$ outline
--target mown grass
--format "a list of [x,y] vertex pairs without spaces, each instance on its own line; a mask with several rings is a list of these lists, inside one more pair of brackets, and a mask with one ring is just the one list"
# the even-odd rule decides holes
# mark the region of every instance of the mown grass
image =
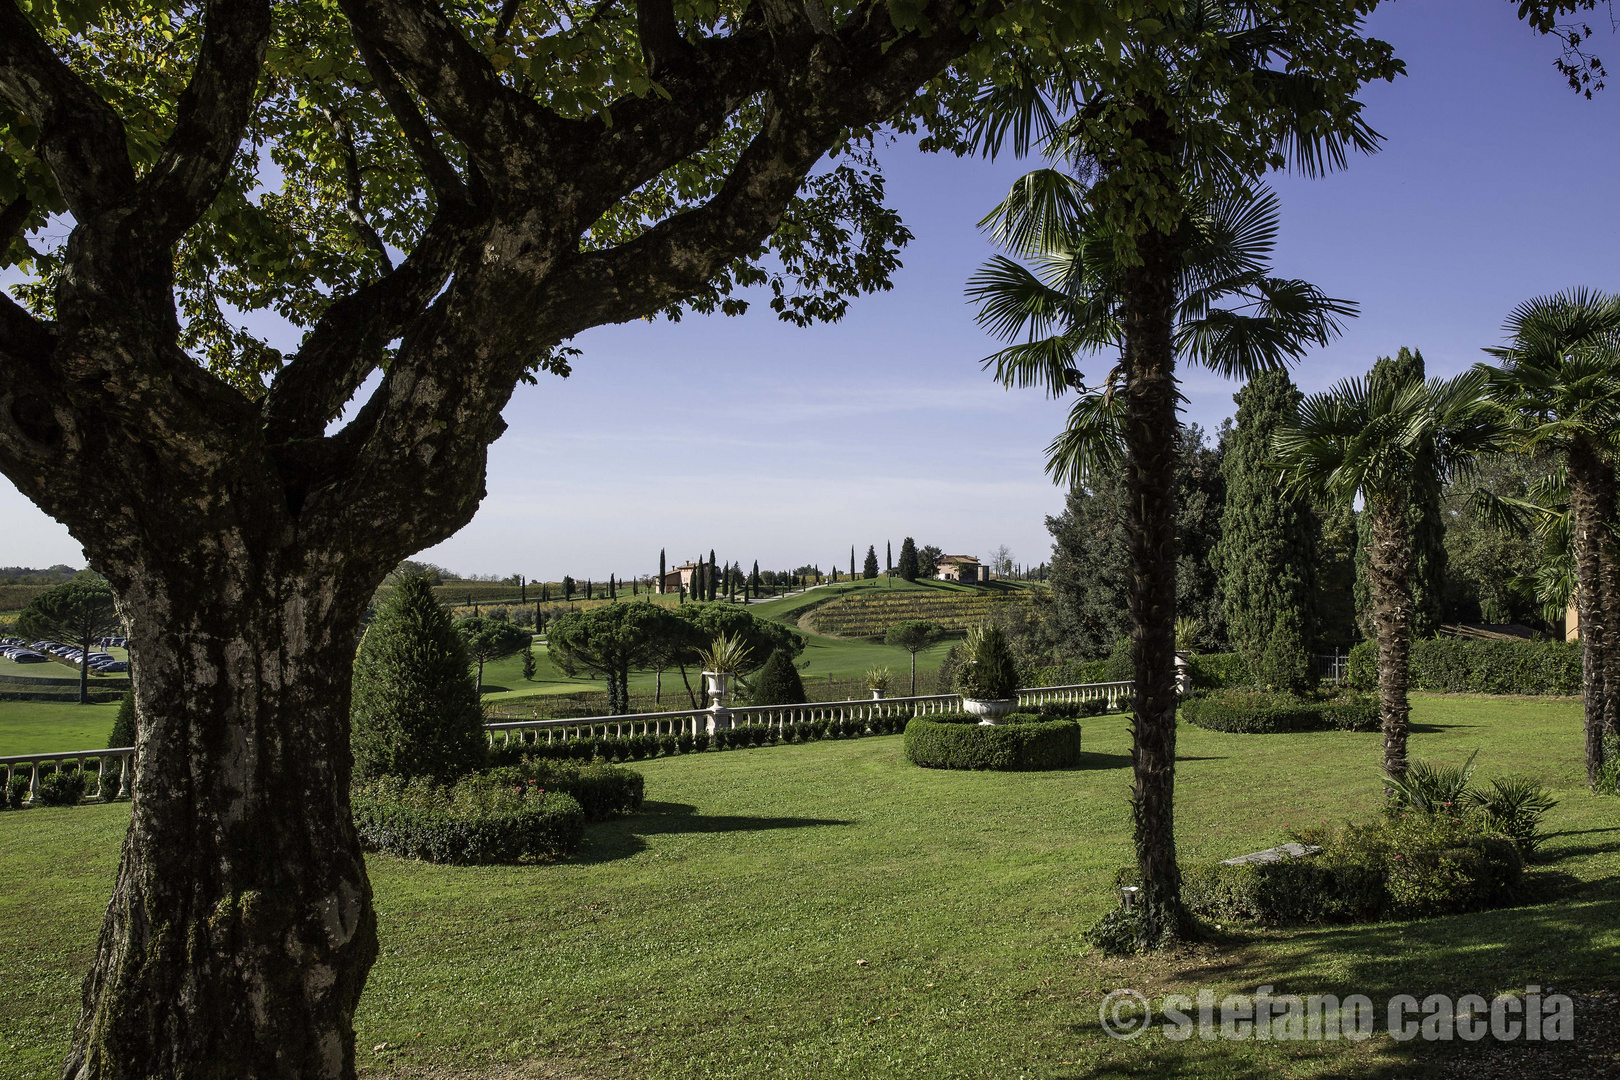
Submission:
[[[1579,708],[1569,701],[1417,698],[1414,755],[1458,761],[1478,747],[1482,773],[1524,772],[1559,790],[1544,876],[1566,879],[1559,898],[1530,907],[1417,922],[1262,933],[1221,931],[1208,943],[1153,961],[1108,961],[1082,947],[1079,932],[1114,902],[1110,877],[1131,856],[1127,722],[1114,717],[1086,720],[1086,768],[1042,775],[927,772],[905,764],[898,736],[686,756],[641,763],[650,802],[641,816],[593,827],[579,856],[555,866],[447,868],[376,856],[370,859],[383,945],[357,1021],[364,1075],[542,1060],[594,1077],[1274,1077],[1413,1077],[1432,1046],[1388,1043],[1172,1043],[1155,1034],[1118,1044],[1100,1034],[1096,1007],[1107,990],[1251,992],[1265,982],[1284,992],[1388,995],[1610,985],[1620,930],[1620,836],[1614,800],[1588,796],[1581,785]],[[25,1078],[54,1075],[113,874],[126,806],[0,814],[0,848],[9,887],[0,892],[0,943],[13,962],[0,987],[0,1046],[12,1047],[5,1074]],[[1183,859],[1217,859],[1271,845],[1307,822],[1372,811],[1377,802],[1377,734],[1231,735],[1180,728],[1177,823]]]
[[0,756],[94,749],[106,747],[118,707],[117,703],[79,705],[73,702],[0,701]]

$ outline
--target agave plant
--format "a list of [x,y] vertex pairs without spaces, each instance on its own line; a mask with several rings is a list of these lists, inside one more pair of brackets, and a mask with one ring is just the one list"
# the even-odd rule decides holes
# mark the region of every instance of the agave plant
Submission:
[[716,636],[707,650],[698,650],[698,659],[705,670],[716,672],[737,672],[749,659],[750,651],[739,635],[730,635],[722,633]]
[[885,691],[889,688],[893,677],[892,672],[887,666],[873,666],[866,671],[863,676],[867,684],[871,689]]

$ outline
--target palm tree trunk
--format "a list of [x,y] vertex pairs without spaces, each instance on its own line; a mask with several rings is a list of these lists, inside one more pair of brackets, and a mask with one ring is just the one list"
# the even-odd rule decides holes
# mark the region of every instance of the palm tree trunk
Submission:
[[1610,698],[1619,690],[1606,678],[1616,643],[1611,641],[1610,604],[1605,602],[1604,577],[1604,565],[1604,538],[1608,522],[1614,517],[1615,497],[1613,478],[1597,450],[1585,438],[1577,438],[1567,454],[1571,487],[1572,551],[1575,567],[1575,589],[1583,663],[1583,704],[1587,783],[1595,789],[1602,771],[1604,755],[1603,737],[1606,721],[1612,713]]
[[[1411,585],[1414,558],[1407,530],[1405,492],[1401,491],[1369,501],[1368,511],[1372,516],[1372,548],[1368,562],[1378,654],[1378,678],[1383,746],[1383,767],[1390,776],[1404,776],[1407,768],[1407,743],[1410,725],[1409,669],[1414,613]],[[1393,795],[1393,790],[1386,787],[1386,796]]]
[[1127,515],[1126,524],[1131,574],[1128,602],[1132,620],[1135,708],[1132,757],[1134,770],[1133,812],[1140,883],[1138,947],[1160,948],[1183,937],[1189,924],[1181,899],[1173,819],[1176,712],[1174,677],[1174,635],[1177,546],[1174,494],[1176,398],[1172,333],[1175,305],[1175,254],[1173,238],[1152,230],[1136,241],[1143,264],[1126,269],[1121,292],[1126,343],[1123,435],[1126,448]]

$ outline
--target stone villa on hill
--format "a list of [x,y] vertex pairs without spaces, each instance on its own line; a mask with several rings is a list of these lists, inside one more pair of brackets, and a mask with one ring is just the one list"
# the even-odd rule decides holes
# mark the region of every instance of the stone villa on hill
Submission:
[[943,555],[937,561],[937,571],[935,576],[937,580],[965,582],[969,583],[990,581],[991,572],[989,567],[981,564],[977,557],[968,555]]

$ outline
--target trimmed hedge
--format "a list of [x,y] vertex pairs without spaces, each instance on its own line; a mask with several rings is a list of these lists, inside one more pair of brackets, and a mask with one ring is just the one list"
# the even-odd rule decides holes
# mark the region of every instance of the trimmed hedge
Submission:
[[584,835],[585,814],[578,800],[561,791],[515,791],[488,778],[472,777],[445,788],[424,780],[408,781],[386,776],[356,789],[352,802],[355,822],[362,842],[370,849],[404,857],[455,865],[515,862],[526,858],[549,859],[564,857],[577,849]]
[[1332,699],[1313,701],[1259,691],[1226,691],[1191,697],[1182,702],[1178,711],[1180,719],[1206,729],[1231,733],[1260,734],[1330,730],[1367,732],[1381,729],[1379,705],[1376,699]]
[[1079,764],[1081,755],[1081,727],[1072,720],[1017,713],[994,725],[981,725],[976,717],[963,713],[914,718],[906,725],[904,745],[907,760],[925,768],[1010,771],[1026,771],[1068,768]]
[[1187,658],[1195,689],[1220,689],[1253,685],[1254,679],[1247,662],[1238,652],[1193,654]]
[[536,785],[548,792],[561,792],[571,796],[579,803],[588,823],[639,812],[644,802],[644,777],[640,773],[597,760],[582,764],[528,759],[516,765],[493,768],[484,774],[493,782],[513,785]]
[[[1574,696],[1582,692],[1581,646],[1578,642],[1540,641],[1483,641],[1447,638],[1413,640],[1409,672],[1410,688],[1421,691]],[[1354,688],[1371,691],[1377,688],[1377,643],[1366,640],[1350,650],[1348,680]]]
[[[1513,904],[1521,899],[1523,856],[1511,840],[1488,832],[1478,814],[1458,818],[1411,815],[1364,824],[1302,831],[1298,839],[1324,848],[1320,854],[1263,864],[1194,864],[1182,867],[1182,899],[1191,913],[1216,922],[1272,926],[1369,921],[1468,912]],[[1139,879],[1135,867],[1118,873],[1117,885],[1135,884]]]

